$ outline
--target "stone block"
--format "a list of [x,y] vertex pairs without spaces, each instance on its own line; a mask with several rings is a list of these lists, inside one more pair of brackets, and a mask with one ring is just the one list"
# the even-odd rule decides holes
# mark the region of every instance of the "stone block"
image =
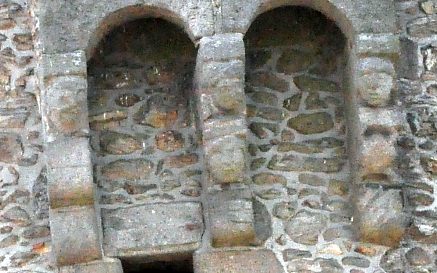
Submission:
[[263,273],[283,273],[284,269],[272,251],[263,249],[244,249],[240,250],[230,250],[206,252],[197,252],[194,256],[194,272],[199,273],[221,272],[232,273],[252,273],[256,272]]
[[57,168],[48,168],[48,191],[50,203],[50,208],[55,209],[60,207],[77,206],[85,206],[94,204],[95,190],[93,179],[91,166],[87,167]]
[[367,131],[367,133],[395,134],[401,131],[405,128],[405,115],[397,110],[393,109],[375,109],[364,107],[358,107],[358,114],[360,125],[362,135]]
[[196,202],[182,202],[178,203],[165,203],[149,204],[116,209],[102,209],[102,219],[105,255],[113,257],[143,257],[160,259],[164,257],[171,257],[191,253],[200,247],[201,239],[204,227],[203,222],[201,205]]
[[216,61],[218,62],[222,61],[237,60],[245,61],[245,49],[243,39],[243,34],[239,33],[227,33],[225,34],[218,34],[202,38],[199,42],[198,58],[198,62]]
[[59,76],[51,79],[50,84],[47,84],[46,88],[44,91],[42,106],[45,113],[44,119],[46,130],[46,134],[53,136],[60,135],[83,134],[88,134],[89,128],[87,98],[87,82],[85,77],[79,76]]
[[17,163],[22,159],[23,155],[23,147],[22,142],[20,136],[16,134],[6,133],[0,133],[0,162],[9,163]]
[[395,160],[396,154],[395,144],[384,137],[380,135],[376,135],[365,139],[362,144],[361,153],[361,175],[364,176],[374,174],[383,174],[387,173],[389,169],[393,166]]
[[49,54],[42,54],[41,60],[41,64],[39,72],[41,77],[46,84],[50,82],[53,77],[71,75],[86,77],[87,73],[86,59],[85,52],[81,50],[77,50],[69,53]]
[[233,135],[241,139],[245,139],[248,131],[247,127],[246,118],[244,117],[240,118],[230,117],[223,117],[219,118],[212,118],[205,121],[202,125],[203,140],[207,141],[227,136]]
[[74,264],[85,263],[96,260],[101,259],[102,255],[98,229],[97,217],[95,208],[91,206],[87,206],[83,207],[71,207],[54,209],[50,210],[50,222],[52,241],[52,251],[55,257],[56,263],[59,266],[72,265]]
[[215,183],[222,184],[244,182],[245,174],[247,168],[246,155],[246,141],[232,135],[210,141],[205,143],[205,156],[207,169],[209,172],[211,180]]
[[47,144],[46,151],[46,162],[49,168],[54,168],[77,167],[90,167],[91,165],[90,149],[89,142],[87,138],[64,138],[51,143]]
[[404,210],[402,194],[401,190],[393,189],[386,190],[379,188],[378,189],[362,186],[356,192],[356,210],[354,214],[354,220],[353,224],[359,237],[360,241],[389,246],[397,246],[403,237],[408,223],[408,218]]
[[229,79],[235,79],[244,84],[245,67],[243,60],[233,59],[227,61],[212,61],[203,63],[198,69],[197,74],[198,72],[197,82],[198,80],[198,86],[201,90],[219,86],[226,85],[225,81]]
[[123,269],[120,260],[116,259],[103,259],[105,260],[101,260],[85,264],[81,264],[70,266],[61,267],[59,270],[60,273],[123,273]]
[[363,101],[368,105],[372,107],[382,107],[387,106],[390,102],[392,94],[392,91],[395,87],[395,73],[394,66],[390,61],[379,58],[372,57],[370,58],[366,58],[359,60],[357,68],[357,89]]
[[399,36],[395,34],[391,33],[380,33],[376,34],[372,33],[362,33],[357,36],[357,53],[364,55],[378,55],[382,54],[386,55],[394,54],[398,54],[400,50]]
[[411,80],[415,80],[419,79],[423,71],[423,64],[419,58],[420,54],[420,47],[417,42],[416,42],[404,37],[400,39],[401,54],[402,58],[400,58],[399,73],[399,77],[406,78]]
[[208,212],[211,225],[210,229],[212,244],[214,247],[247,246],[254,245],[256,237],[254,215],[251,192],[248,190],[226,190],[221,192],[211,193],[208,198]]

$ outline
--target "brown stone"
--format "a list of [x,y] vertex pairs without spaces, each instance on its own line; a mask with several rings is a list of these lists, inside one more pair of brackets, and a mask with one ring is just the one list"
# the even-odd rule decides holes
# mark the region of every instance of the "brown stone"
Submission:
[[362,170],[362,175],[377,173],[385,173],[387,169],[392,166],[396,153],[394,145],[386,140],[381,136],[374,136],[363,143],[362,156],[361,162]]
[[13,39],[13,41],[17,50],[23,51],[28,50],[32,50],[33,48],[33,41],[32,34],[28,33],[29,34],[16,34]]
[[289,86],[288,82],[271,73],[265,72],[260,72],[258,73],[253,74],[249,77],[249,81],[252,85],[257,86],[266,87],[273,90],[281,92],[285,92],[289,90]]
[[156,111],[152,111],[143,116],[136,115],[135,119],[138,124],[150,126],[154,128],[164,128],[169,127],[175,123],[178,117],[178,111],[162,112]]
[[183,154],[175,156],[167,157],[165,160],[165,165],[171,168],[183,168],[197,163],[198,161],[198,155],[193,153],[188,153],[190,154]]
[[18,135],[5,133],[0,133],[0,162],[9,163],[15,163],[19,162],[22,158],[23,154],[23,149],[21,140],[19,136]]
[[299,76],[294,79],[294,82],[298,88],[302,91],[308,92],[311,93],[320,91],[329,92],[338,92],[339,88],[337,84],[333,82],[325,80],[314,78],[307,76]]
[[115,99],[115,103],[119,106],[126,107],[130,107],[134,105],[140,101],[141,99],[140,97],[134,94],[131,94],[127,93],[119,96]]
[[277,64],[277,68],[278,72],[288,74],[292,74],[298,72],[307,70],[314,61],[315,54],[294,50],[285,50],[279,59]]
[[100,130],[109,129],[113,127],[112,123],[114,123],[118,125],[119,122],[126,119],[127,117],[127,112],[123,111],[113,111],[111,112],[104,112],[104,113],[92,116],[89,118],[90,124],[90,128],[94,130]]
[[16,23],[12,18],[0,18],[0,30],[7,30],[12,28],[15,27]]
[[178,131],[169,130],[156,135],[155,137],[156,147],[160,150],[167,152],[172,152],[180,149],[184,147],[184,139],[181,133],[177,132]]
[[102,174],[103,178],[112,181],[125,180],[132,181],[139,180],[143,180],[149,177],[149,175],[153,172],[153,168],[154,164],[148,160],[138,159],[134,159],[130,160],[120,160],[112,162],[102,168]]
[[302,94],[296,94],[291,97],[284,100],[283,105],[284,108],[289,111],[298,111],[300,105],[301,97],[302,99]]
[[254,175],[252,178],[254,183],[258,185],[271,184],[279,184],[286,185],[287,183],[287,181],[285,177],[281,175],[265,172]]
[[328,219],[325,215],[304,210],[298,212],[294,217],[289,220],[285,227],[285,232],[289,235],[291,239],[297,243],[308,245],[314,245],[318,242],[318,238],[320,233],[325,227],[327,223]]
[[100,145],[102,150],[110,154],[119,155],[129,154],[141,149],[142,145],[141,141],[129,135],[113,132],[103,132],[100,138]]
[[272,170],[283,171],[299,171],[322,172],[328,172],[326,173],[336,172],[340,171],[345,163],[343,159],[335,158],[321,158],[303,157],[291,155],[282,156],[274,155],[268,165],[268,168]]
[[290,119],[287,124],[290,128],[294,129],[298,132],[305,135],[322,133],[329,130],[333,128],[334,124],[331,115],[325,112],[318,112],[320,113],[306,114],[301,114],[295,117]]

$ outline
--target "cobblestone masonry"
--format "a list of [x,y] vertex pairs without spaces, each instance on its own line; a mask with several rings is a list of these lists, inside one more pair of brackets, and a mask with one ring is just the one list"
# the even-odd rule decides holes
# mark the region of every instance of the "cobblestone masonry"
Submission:
[[[194,272],[437,272],[436,160],[437,142],[437,2],[433,0],[360,1],[326,0],[181,1],[163,0],[91,1],[54,1],[0,0],[0,272],[122,273],[119,257],[129,266],[141,265],[144,259],[188,259],[194,250]],[[273,9],[290,4],[306,6],[321,11],[333,22],[314,10],[299,8]],[[155,19],[126,22],[147,17],[162,17],[173,24]]]

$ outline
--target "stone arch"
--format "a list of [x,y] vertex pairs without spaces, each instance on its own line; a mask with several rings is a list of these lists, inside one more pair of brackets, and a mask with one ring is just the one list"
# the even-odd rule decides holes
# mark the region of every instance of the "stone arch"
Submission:
[[153,5],[130,5],[111,12],[104,17],[91,32],[89,40],[85,50],[88,60],[93,55],[94,51],[98,44],[111,30],[128,22],[143,18],[160,18],[172,23],[177,26],[183,29],[193,42],[195,41],[195,35],[188,22],[176,11],[166,8],[160,7]]

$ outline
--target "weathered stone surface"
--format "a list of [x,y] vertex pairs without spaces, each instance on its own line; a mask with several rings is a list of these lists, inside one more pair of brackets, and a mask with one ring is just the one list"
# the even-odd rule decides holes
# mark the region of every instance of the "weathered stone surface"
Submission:
[[417,247],[410,249],[405,255],[410,265],[415,266],[424,266],[429,264],[432,262],[427,252],[423,249],[419,247]]
[[50,221],[52,241],[52,251],[55,256],[56,262],[58,266],[70,265],[84,263],[99,259],[102,257],[97,221],[97,215],[93,207],[70,207],[50,211]]
[[287,181],[285,177],[284,176],[271,173],[270,173],[265,172],[254,175],[252,178],[253,182],[258,185],[271,184],[279,184],[286,185],[287,183]]
[[314,260],[304,259],[297,259],[290,263],[289,264],[287,268],[289,272],[311,272],[313,268],[320,268],[321,272],[334,273],[343,273],[344,271],[343,267],[334,259],[330,259],[318,258]]
[[271,73],[264,72],[260,72],[255,74],[250,75],[250,77],[249,82],[254,86],[265,87],[275,91],[284,92],[288,91],[289,86],[288,82],[281,78]]
[[437,1],[433,0],[428,0],[430,1],[425,1],[421,3],[421,7],[424,12],[429,15],[431,15],[435,13],[437,13]]
[[430,16],[428,17],[424,17],[418,18],[409,22],[407,25],[407,29],[409,34],[414,37],[421,38],[426,38],[424,37],[435,35],[437,27],[437,17],[435,16]]
[[318,242],[318,238],[320,233],[325,227],[329,219],[325,215],[304,210],[298,212],[294,217],[289,220],[284,229],[291,239],[297,243],[308,245],[314,245]]
[[114,181],[121,180],[135,181],[136,180],[143,180],[147,178],[153,171],[154,165],[151,161],[140,159],[134,159],[130,160],[118,160],[110,163],[102,167],[102,177],[105,179]]
[[305,184],[313,186],[324,186],[325,184],[325,180],[322,178],[316,175],[310,174],[299,174],[298,178],[299,182]]
[[251,273],[255,272],[272,273],[283,273],[284,271],[281,265],[275,256],[274,253],[269,250],[265,250],[261,249],[259,250],[253,249],[255,250],[232,250],[224,251],[202,252],[196,253],[194,257],[194,271],[200,273],[218,272],[237,273]]
[[399,190],[387,190],[367,188],[361,188],[357,196],[358,197],[356,210],[354,224],[362,241],[389,246],[397,246],[405,232],[408,221],[403,209],[403,199]]
[[19,135],[5,133],[1,133],[0,136],[0,162],[9,163],[18,163],[21,159],[23,155],[23,149],[21,140]]
[[17,225],[18,226],[26,226],[30,225],[31,221],[30,217],[28,213],[28,212],[19,206],[12,206],[3,212],[0,217],[0,221],[3,222],[11,222]]
[[178,203],[163,203],[144,205],[115,209],[102,209],[103,238],[105,254],[109,256],[126,257],[157,257],[161,255],[174,255],[191,253],[199,247],[201,238],[203,231],[203,223],[201,207],[199,203],[193,202],[182,202]]
[[194,153],[186,153],[188,154],[183,154],[167,157],[164,161],[164,163],[167,167],[172,168],[183,168],[197,163],[199,159],[198,155]]
[[78,167],[74,168],[52,168],[48,169],[48,191],[50,202],[50,207],[53,209],[61,207],[76,206],[85,206],[94,204],[95,188],[93,181],[92,172],[91,168],[87,167]]
[[328,172],[326,173],[336,172],[340,171],[345,163],[343,159],[339,158],[320,158],[304,157],[292,155],[288,155],[282,156],[275,155],[268,164],[268,168],[272,170],[283,171],[300,171],[323,172]]
[[121,121],[125,120],[128,117],[126,112],[124,111],[120,111],[116,111],[108,112],[104,112],[104,113],[92,116],[89,119],[90,124],[90,128],[94,130],[101,130],[110,129],[112,128],[114,123],[117,124]]
[[346,257],[342,259],[342,261],[343,265],[347,265],[359,267],[364,268],[368,268],[370,265],[370,261],[364,258],[358,257]]
[[307,70],[312,63],[314,63],[314,54],[295,50],[286,50],[281,56],[278,61],[277,66],[277,70],[281,73],[290,74],[298,72]]
[[274,93],[264,92],[256,92],[251,94],[251,97],[253,101],[259,103],[267,105],[276,106],[278,102],[278,98],[277,97]]
[[311,258],[312,256],[311,252],[297,249],[287,249],[282,252],[284,261],[288,262],[293,260],[305,258]]
[[393,165],[396,154],[395,147],[393,143],[387,141],[384,137],[380,136],[372,136],[372,137],[363,141],[362,150],[361,166],[363,175],[373,174],[384,173]]
[[211,223],[211,242],[214,247],[243,246],[249,246],[254,244],[256,239],[254,214],[251,195],[248,191],[242,190],[238,190],[234,191],[224,191],[213,194],[208,198],[208,212]]
[[156,145],[158,149],[167,152],[172,152],[180,149],[184,147],[184,139],[181,133],[171,130],[156,135],[155,138]]
[[285,99],[283,103],[283,107],[289,111],[297,111],[299,108],[302,97],[302,94],[296,94],[289,98]]
[[246,149],[244,141],[234,136],[230,136],[216,141],[206,148],[207,167],[214,182],[222,184],[223,183],[229,183],[242,182],[245,176],[246,164],[246,157],[245,159]]
[[333,128],[334,124],[331,115],[325,112],[319,112],[321,113],[305,114],[301,114],[295,117],[290,119],[287,124],[291,128],[304,135],[321,133],[329,130]]
[[142,148],[142,142],[137,139],[127,134],[123,134],[114,132],[103,132],[100,138],[100,145],[102,150],[110,154],[118,155],[129,154],[134,152]]
[[269,123],[262,123],[254,122],[249,125],[249,128],[258,138],[263,139],[267,138],[269,135],[269,131],[273,133],[273,134],[277,134],[279,130],[279,126],[277,124]]
[[291,219],[295,214],[295,212],[297,208],[297,202],[281,202],[276,204],[275,204],[273,208],[273,215],[278,218],[286,221]]
[[325,80],[315,78],[307,76],[299,76],[294,78],[294,82],[297,87],[302,91],[309,92],[309,93],[321,91],[328,92],[338,92],[339,88],[337,84],[333,82]]
[[130,94],[126,93],[127,94],[120,95],[120,96],[116,98],[115,103],[120,106],[125,107],[130,107],[134,105],[140,101],[141,99],[138,95],[134,94]]
[[107,259],[106,257],[106,259],[85,264],[61,267],[60,269],[60,273],[95,273],[99,272],[112,273],[123,273],[123,269],[120,260],[114,259]]

